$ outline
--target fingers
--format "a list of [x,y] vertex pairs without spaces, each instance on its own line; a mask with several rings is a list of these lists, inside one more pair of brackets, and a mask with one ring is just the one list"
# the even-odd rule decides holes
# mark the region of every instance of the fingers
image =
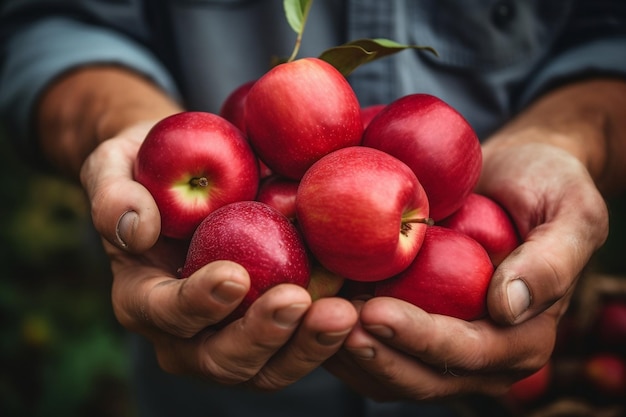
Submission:
[[356,313],[350,303],[339,298],[321,300],[312,305],[310,297],[305,290],[297,286],[286,284],[272,288],[254,303],[243,318],[234,322],[217,332],[207,331],[192,339],[180,340],[170,344],[162,343],[157,345],[157,353],[161,367],[167,371],[174,373],[195,374],[226,385],[243,384],[265,390],[274,390],[282,388],[296,381],[316,368],[337,351],[356,321]]
[[[123,326],[152,340],[161,368],[170,373],[200,376],[219,383],[231,385],[245,383],[260,389],[275,390],[291,384],[318,367],[338,350],[357,320],[357,314],[351,303],[341,298],[324,298],[313,304],[306,289],[290,284],[279,285],[271,289],[253,303],[243,318],[217,330],[212,326],[226,317],[240,304],[250,285],[249,275],[241,265],[226,261],[218,261],[205,266],[186,279],[178,279],[166,273],[153,259],[130,255],[109,245],[114,270],[113,299],[116,316]],[[162,258],[161,249],[171,254],[172,246],[159,242],[150,252],[156,260]]]
[[160,234],[160,216],[155,202],[150,193],[141,185],[133,180],[133,162],[138,149],[150,125],[146,123],[125,131],[118,137],[106,141],[93,151],[83,164],[80,175],[82,184],[88,195],[91,205],[92,217],[95,228],[108,242],[132,252],[142,252],[154,245]]
[[254,303],[243,318],[234,322],[218,331],[206,331],[191,339],[182,339],[170,344],[157,344],[157,355],[161,367],[168,372],[203,376],[219,383],[231,385],[247,381],[254,376],[269,359],[292,335],[311,302],[310,298],[305,290],[296,286],[282,285],[271,289]]
[[205,266],[188,278],[182,279],[165,275],[162,269],[138,263],[124,264],[120,262],[114,262],[113,304],[115,313],[122,326],[152,338],[154,334],[165,333],[170,336],[190,338],[203,329],[220,321],[237,307],[247,292],[250,284],[249,276],[242,266],[228,261],[218,261]]
[[324,298],[313,303],[304,318],[300,327],[289,343],[275,355],[271,359],[251,381],[252,385],[258,388],[271,390],[283,387],[295,382],[315,369],[337,352],[357,321],[357,314],[353,305],[346,300],[339,298]]
[[[574,287],[587,259],[583,246],[587,243],[581,243],[576,236],[563,236],[563,226],[559,226],[559,221],[534,230],[524,243],[497,268],[492,278],[488,295],[488,309],[491,317],[497,322],[505,324],[513,324],[522,322],[540,313],[557,301],[565,297]],[[564,304],[562,314],[568,305]]]
[[361,308],[360,323],[345,341],[345,347],[359,367],[369,374],[369,378],[389,387],[400,397],[418,399],[435,398],[463,392],[480,392],[490,394],[499,394],[520,377],[540,368],[550,356],[556,332],[556,314],[547,313],[516,326],[500,327],[487,320],[469,322],[439,315],[431,315],[407,303],[389,298],[379,297],[367,301]]

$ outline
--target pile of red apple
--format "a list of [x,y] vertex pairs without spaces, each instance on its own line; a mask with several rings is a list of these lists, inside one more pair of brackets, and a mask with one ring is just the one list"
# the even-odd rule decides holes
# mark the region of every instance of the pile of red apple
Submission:
[[152,194],[160,211],[163,237],[189,240],[188,255],[179,277],[185,278],[214,260],[230,260],[242,264],[250,273],[252,286],[240,309],[228,319],[239,317],[253,300],[273,285],[288,281],[310,289],[314,297],[337,294],[344,283],[343,295],[365,290],[376,296],[390,296],[406,300],[430,312],[472,320],[486,315],[486,292],[495,266],[520,243],[517,232],[506,212],[492,200],[473,192],[481,171],[482,153],[476,133],[457,111],[437,97],[424,94],[407,95],[387,105],[362,108],[348,81],[336,68],[319,58],[304,58],[277,65],[259,79],[241,86],[227,98],[219,115],[202,112],[183,112],[161,120],[148,134],[137,155],[134,175]]

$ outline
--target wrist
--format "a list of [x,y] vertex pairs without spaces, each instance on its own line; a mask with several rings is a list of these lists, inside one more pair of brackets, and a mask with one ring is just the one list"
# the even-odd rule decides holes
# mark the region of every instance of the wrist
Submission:
[[523,144],[534,143],[551,145],[564,150],[580,161],[603,192],[619,189],[620,185],[615,183],[615,178],[624,178],[626,171],[620,160],[626,153],[626,85],[624,81],[609,79],[591,79],[569,84],[548,92],[498,131],[484,143],[483,148],[486,158],[503,147],[515,147]]
[[113,137],[126,128],[144,120],[157,120],[183,109],[154,84],[140,75],[126,69],[112,66],[83,67],[62,76],[45,91],[37,109],[37,117],[40,146],[44,155],[55,168],[64,173],[76,178],[84,159],[102,142]]

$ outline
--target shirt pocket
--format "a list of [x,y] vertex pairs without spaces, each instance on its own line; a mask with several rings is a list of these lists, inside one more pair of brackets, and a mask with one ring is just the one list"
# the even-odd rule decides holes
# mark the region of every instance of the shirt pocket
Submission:
[[412,20],[406,25],[410,42],[433,47],[437,50],[439,57],[427,57],[438,63],[454,67],[471,67],[481,70],[491,70],[539,59],[546,53],[565,23],[573,1],[567,0],[527,0],[523,1],[507,0],[485,0],[469,2],[450,0],[429,1],[430,7],[418,7],[419,2],[408,2],[410,8],[407,18]]

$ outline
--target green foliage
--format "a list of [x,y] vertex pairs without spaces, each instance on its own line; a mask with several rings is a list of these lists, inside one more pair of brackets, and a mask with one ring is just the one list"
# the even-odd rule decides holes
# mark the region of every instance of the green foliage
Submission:
[[298,35],[303,33],[308,13],[313,2],[313,0],[284,0],[283,3],[286,19],[291,27]]
[[374,60],[389,56],[407,49],[412,49],[425,50],[438,56],[438,52],[429,46],[404,45],[388,39],[379,38],[377,39],[363,39],[355,40],[339,46],[331,48],[323,52],[319,58],[328,62],[336,68],[345,76],[347,76],[360,66]]

